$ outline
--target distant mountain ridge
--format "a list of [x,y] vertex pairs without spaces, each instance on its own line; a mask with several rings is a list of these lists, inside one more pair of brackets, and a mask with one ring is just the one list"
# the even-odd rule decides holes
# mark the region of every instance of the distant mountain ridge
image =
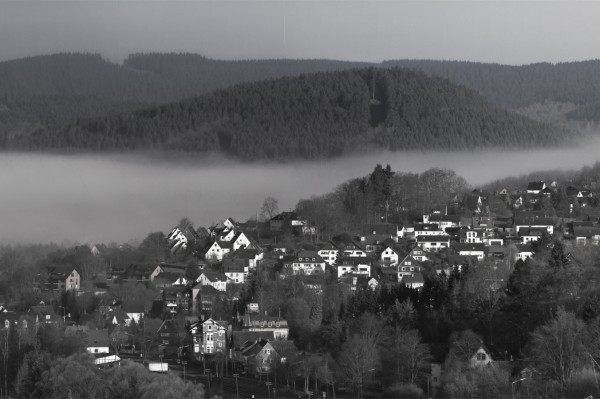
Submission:
[[176,150],[196,152],[223,152],[245,160],[267,159],[318,158],[341,155],[376,148],[395,150],[408,149],[469,149],[487,147],[524,147],[556,145],[569,139],[572,135],[564,130],[532,121],[491,104],[475,92],[442,79],[430,77],[421,72],[402,69],[365,68],[334,72],[308,74],[237,85],[192,99],[161,106],[104,117],[81,119],[67,127],[52,129],[42,128],[6,139],[3,146],[9,149],[32,150],[120,151],[125,150]]

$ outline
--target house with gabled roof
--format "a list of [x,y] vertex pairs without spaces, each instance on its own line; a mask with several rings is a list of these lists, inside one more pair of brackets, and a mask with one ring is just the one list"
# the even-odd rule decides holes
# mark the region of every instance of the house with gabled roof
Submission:
[[404,229],[400,227],[396,224],[388,223],[382,223],[380,224],[369,224],[364,227],[365,236],[372,235],[381,235],[392,239],[397,242],[399,238],[402,238],[404,234]]
[[84,339],[87,352],[92,354],[101,353],[109,353],[110,343],[108,331],[107,329],[100,330],[89,329],[84,332]]
[[417,273],[421,273],[421,266],[419,262],[411,256],[407,255],[403,260],[398,263],[397,269],[398,277],[398,281],[401,281],[404,276],[413,276]]
[[393,266],[397,265],[400,257],[402,256],[401,251],[394,246],[388,246],[380,253],[380,261],[384,267],[387,266]]
[[173,254],[187,250],[188,246],[188,240],[185,235],[179,228],[175,227],[170,233],[167,238],[170,250],[172,254]]
[[339,247],[340,252],[339,257],[365,257],[366,253],[363,248],[360,244],[353,240],[349,242],[341,242],[337,244],[338,249]]
[[121,308],[129,318],[130,320],[134,320],[138,324],[144,316],[146,309],[145,305],[143,301],[138,300],[136,301],[130,301],[124,302],[121,306]]
[[330,265],[334,265],[336,262],[340,251],[336,245],[332,242],[328,242],[317,251],[318,255],[327,263]]
[[364,250],[367,254],[371,254],[380,253],[384,247],[384,242],[392,240],[388,236],[384,235],[369,235],[360,237],[360,243]]
[[201,285],[209,285],[220,291],[226,291],[227,285],[229,281],[226,275],[218,273],[210,272],[202,272],[195,281]]
[[417,239],[423,236],[444,236],[448,234],[443,230],[441,230],[438,224],[430,223],[415,223],[414,226],[414,237]]
[[202,329],[202,346],[201,353],[209,354],[222,353],[227,353],[228,349],[227,345],[228,339],[228,333],[229,323],[225,321],[217,321],[211,318],[209,318],[201,323]]
[[81,279],[80,274],[75,267],[68,265],[60,265],[62,266],[48,267],[48,282],[47,286],[52,290],[57,291],[65,290],[66,291],[76,291],[80,290]]
[[215,241],[206,248],[204,252],[204,256],[206,260],[221,261],[226,254],[232,251],[233,247],[232,243],[227,241]]
[[326,262],[320,257],[316,251],[301,251],[295,258],[292,263],[292,274],[317,274],[325,272],[325,268]]
[[420,262],[428,261],[430,257],[429,254],[420,247],[416,246],[412,248],[412,249],[408,254],[416,260]]
[[534,252],[530,244],[526,244],[517,244],[515,245],[516,251],[514,254],[515,259],[514,260],[515,262],[520,259],[520,260],[524,261],[528,258],[533,258],[534,254]]

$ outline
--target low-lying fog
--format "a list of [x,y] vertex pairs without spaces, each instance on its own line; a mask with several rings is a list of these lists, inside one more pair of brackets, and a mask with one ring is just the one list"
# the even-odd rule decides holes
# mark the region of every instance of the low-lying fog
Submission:
[[579,148],[533,151],[423,152],[384,153],[315,162],[299,162],[287,164],[244,164],[221,159],[206,159],[199,161],[166,160],[159,157],[117,155],[105,156],[67,156],[32,154],[0,154],[0,244],[20,242],[116,242],[141,241],[149,232],[160,231],[167,232],[183,217],[188,217],[198,226],[206,226],[228,216],[243,221],[257,214],[265,197],[272,196],[278,199],[280,211],[293,208],[300,199],[328,192],[343,181],[370,173],[376,164],[390,164],[395,171],[421,172],[432,167],[452,168],[474,186],[507,176],[552,169],[575,169],[595,163],[600,157],[600,140]]

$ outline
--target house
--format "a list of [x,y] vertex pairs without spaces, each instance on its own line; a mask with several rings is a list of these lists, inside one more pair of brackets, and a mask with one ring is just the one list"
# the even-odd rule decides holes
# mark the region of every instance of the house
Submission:
[[412,275],[407,275],[403,276],[399,284],[403,284],[410,288],[415,289],[421,289],[424,285],[424,280],[423,276],[421,272],[417,272]]
[[170,313],[175,314],[181,311],[185,311],[189,310],[191,300],[190,289],[187,287],[167,287],[169,288],[164,288],[161,292],[166,307]]
[[482,243],[484,239],[486,233],[485,229],[477,228],[479,229],[470,229],[464,230],[460,232],[460,243]]
[[130,301],[122,304],[121,308],[126,315],[131,320],[135,321],[135,323],[139,323],[144,316],[145,312],[145,304],[141,301]]
[[250,248],[251,244],[251,242],[245,234],[245,233],[241,231],[234,235],[230,241],[232,245],[232,250],[235,251],[239,249],[241,249]]
[[235,259],[227,258],[223,260],[223,268],[225,276],[233,283],[238,284],[243,284],[245,281],[245,279],[249,272],[248,268],[244,259]]
[[428,223],[437,224],[439,229],[443,231],[447,228],[460,227],[460,215],[450,215],[438,213],[435,213],[430,215],[423,215],[423,223]]
[[326,262],[331,266],[335,264],[337,260],[339,253],[339,249],[331,242],[329,242],[326,244],[317,251],[318,255]]
[[232,251],[233,245],[230,241],[215,241],[206,248],[204,252],[204,256],[207,261],[209,260],[216,261],[221,261],[226,254]]
[[398,281],[401,281],[404,276],[413,276],[417,273],[421,273],[421,267],[418,261],[415,260],[412,256],[408,255],[400,262],[397,267]]
[[337,272],[338,278],[348,273],[353,274],[357,274],[369,276],[371,275],[371,266],[368,264],[360,264],[356,265],[356,264],[343,263],[337,266]]
[[98,353],[104,353],[108,354],[109,352],[110,341],[109,338],[108,330],[105,329],[101,330],[97,330],[89,329],[84,332],[85,336],[84,338],[86,350],[89,353],[95,354]]
[[545,233],[547,232],[547,228],[539,228],[531,227],[533,228],[524,227],[519,230],[519,235],[521,238],[521,243],[524,244],[531,242],[540,240]]
[[412,257],[419,262],[422,262],[430,260],[428,255],[421,247],[417,246],[415,246],[409,253],[408,255]]
[[453,248],[455,252],[459,255],[464,256],[474,256],[479,260],[483,260],[486,255],[486,248],[484,244],[480,243],[468,244],[470,243],[456,243]]
[[353,240],[349,242],[343,242],[336,244],[341,253],[337,256],[350,257],[365,257],[366,254],[362,246]]
[[312,234],[314,229],[308,227],[308,224],[306,220],[300,219],[296,213],[290,211],[288,212],[283,212],[271,218],[269,222],[271,231],[280,232],[286,229],[290,229],[295,232],[303,234]]
[[600,242],[600,227],[594,226],[573,226],[573,236],[575,239],[577,244],[594,243],[592,244],[598,245]]
[[493,362],[490,352],[484,347],[480,346],[476,351],[469,359],[469,367],[473,368],[476,367],[482,367],[487,365]]
[[417,245],[425,251],[440,251],[441,249],[450,248],[450,236],[421,236],[417,238]]
[[209,285],[213,287],[219,291],[226,291],[227,285],[229,281],[226,275],[218,273],[212,272],[202,272],[195,281],[201,285]]
[[388,246],[380,253],[380,261],[383,266],[395,266],[398,262],[401,255],[401,251],[392,246]]
[[422,236],[444,236],[448,234],[445,231],[440,229],[438,224],[428,223],[419,223],[414,225],[414,237],[417,239]]
[[515,259],[514,260],[515,262],[520,259],[520,260],[524,261],[528,258],[532,258],[534,256],[534,252],[530,244],[523,244],[521,245],[517,244],[516,246],[515,244],[516,250],[514,254]]
[[552,218],[542,217],[528,217],[516,216],[514,220],[514,225],[516,233],[519,233],[521,229],[526,228],[542,228],[546,229],[547,233],[551,236],[554,232],[554,221]]
[[538,195],[546,188],[546,184],[542,181],[536,181],[534,182],[530,182],[527,187],[527,194],[531,194]]
[[326,262],[320,257],[316,251],[301,251],[296,258],[292,261],[292,274],[317,274],[325,272],[325,268]]
[[70,291],[79,291],[80,289],[81,280],[80,275],[76,268],[68,265],[62,265],[64,266],[50,267],[48,269],[48,288],[55,291],[63,291],[61,290]]
[[176,227],[171,232],[168,236],[168,242],[171,253],[173,254],[187,250],[188,242],[187,238],[180,229]]
[[200,310],[204,313],[208,313],[212,312],[213,304],[217,299],[224,298],[226,294],[224,291],[217,290],[214,286],[210,285],[204,285],[198,282],[192,289],[192,306],[194,311]]
[[210,318],[201,323],[202,329],[202,349],[201,353],[209,354],[220,353],[227,353],[228,349],[227,345],[228,339],[228,323],[224,321],[216,321]]
[[370,235],[361,237],[360,243],[364,250],[368,254],[380,253],[384,246],[384,242],[387,240],[390,240],[390,237],[383,235]]
[[246,313],[243,318],[242,323],[242,331],[263,332],[272,331],[276,340],[286,340],[289,334],[289,329],[287,320],[277,317],[257,314],[253,315]]

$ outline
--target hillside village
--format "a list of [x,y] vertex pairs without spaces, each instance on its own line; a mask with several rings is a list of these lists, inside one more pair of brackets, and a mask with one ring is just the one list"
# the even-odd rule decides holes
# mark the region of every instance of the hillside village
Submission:
[[[328,343],[314,344],[315,335],[329,331],[325,321],[331,290],[352,319],[364,317],[370,298],[380,303],[386,295],[391,297],[392,308],[399,312],[399,306],[422,306],[424,295],[432,291],[436,281],[460,281],[460,274],[480,268],[493,271],[483,290],[499,297],[516,265],[534,260],[539,252],[559,241],[564,249],[564,263],[577,261],[577,248],[600,244],[598,185],[561,187],[557,182],[534,181],[523,187],[502,189],[497,191],[473,190],[455,196],[445,204],[429,210],[410,223],[368,223],[359,230],[331,233],[325,240],[312,221],[295,211],[280,212],[265,220],[242,223],[228,218],[207,228],[196,228],[186,220],[165,234],[158,234],[157,248],[164,259],[127,263],[124,257],[112,265],[110,253],[131,250],[125,246],[88,245],[77,248],[84,262],[70,261],[50,266],[30,282],[33,297],[41,300],[30,306],[6,300],[0,315],[0,325],[6,330],[33,331],[48,325],[79,343],[78,349],[94,355],[98,368],[119,365],[125,355],[140,361],[179,364],[192,361],[222,376],[233,372],[268,381],[299,392],[319,387],[326,393],[343,386],[362,391],[363,386],[340,371],[330,375],[325,372],[306,373],[306,361],[321,363]],[[432,344],[418,363],[412,379],[404,381],[439,391],[448,372],[448,343],[440,350],[424,337],[423,344]],[[493,363],[507,373],[506,387],[528,366],[514,361],[517,353],[500,352],[486,336],[466,356],[469,367],[482,367]],[[361,368],[361,378],[374,389],[393,384],[381,377],[379,386]],[[340,341],[329,354],[339,358],[344,351]],[[288,301],[272,292],[283,288]],[[305,386],[295,385],[300,375]]]

